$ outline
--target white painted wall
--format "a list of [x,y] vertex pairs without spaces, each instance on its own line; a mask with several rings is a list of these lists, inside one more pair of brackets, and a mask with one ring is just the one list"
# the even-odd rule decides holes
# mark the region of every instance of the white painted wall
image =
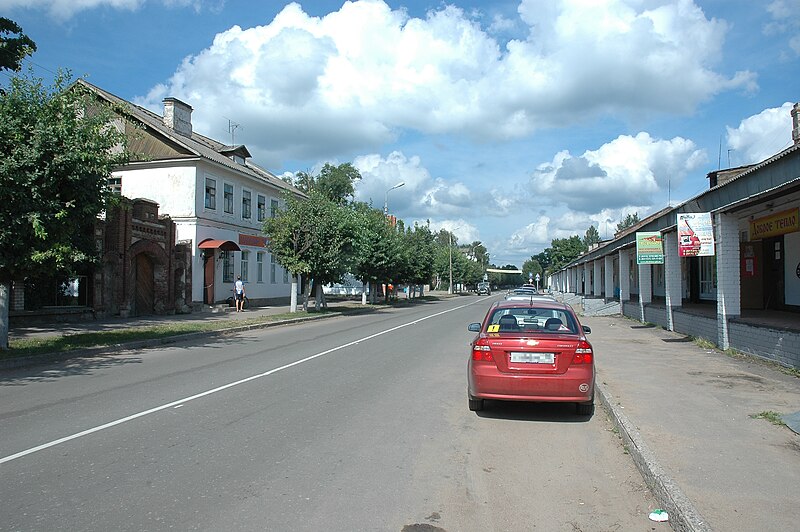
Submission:
[[[159,203],[159,214],[169,214],[176,224],[177,240],[191,241],[193,246],[192,289],[192,301],[202,303],[204,280],[202,256],[198,247],[199,243],[207,239],[229,240],[238,244],[242,250],[250,251],[247,293],[250,300],[257,299],[290,297],[291,279],[284,284],[284,268],[276,264],[275,283],[271,282],[271,268],[270,253],[264,248],[239,244],[240,234],[263,236],[262,230],[263,222],[258,220],[258,195],[265,196],[266,217],[271,215],[271,200],[276,200],[283,206],[280,190],[249,176],[202,161],[193,161],[189,164],[174,164],[170,167],[133,169],[115,172],[115,176],[121,177],[123,195],[130,198],[147,198]],[[222,283],[222,262],[217,260],[220,254],[218,250],[214,253],[215,273],[215,300],[222,301],[232,294],[233,282]],[[216,209],[205,208],[205,177],[215,178],[217,186]],[[224,212],[224,183],[232,185],[234,194],[232,214]],[[247,219],[242,217],[243,190],[251,191],[251,217]],[[257,281],[257,252],[264,252],[264,274],[262,283]],[[234,252],[234,279],[241,274],[241,252]]]
[[785,279],[785,303],[788,305],[800,305],[800,232],[785,234],[784,239],[785,259],[784,263]]

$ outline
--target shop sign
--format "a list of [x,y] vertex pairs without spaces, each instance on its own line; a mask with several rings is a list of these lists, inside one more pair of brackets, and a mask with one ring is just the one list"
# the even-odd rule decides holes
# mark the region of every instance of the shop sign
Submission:
[[795,208],[776,213],[771,215],[750,221],[749,237],[751,241],[776,236],[782,235],[800,230],[800,208]]
[[239,244],[242,245],[254,247],[266,247],[267,239],[266,237],[251,235],[243,234],[239,234]]
[[664,264],[663,244],[661,232],[636,232],[636,239],[637,264]]
[[677,225],[678,229],[678,253],[680,257],[703,256],[712,256],[715,254],[713,229],[711,213],[679,213]]

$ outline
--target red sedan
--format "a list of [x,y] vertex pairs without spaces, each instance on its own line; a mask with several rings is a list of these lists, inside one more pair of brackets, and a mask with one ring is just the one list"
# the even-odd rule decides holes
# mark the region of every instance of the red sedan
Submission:
[[496,302],[490,308],[483,322],[470,324],[468,330],[479,333],[471,343],[471,354],[468,365],[468,394],[470,410],[477,411],[483,408],[485,399],[515,401],[544,402],[576,402],[578,414],[591,416],[594,412],[595,370],[593,348],[586,338],[591,328],[581,325],[571,306],[559,302],[538,299],[529,301],[509,300]]

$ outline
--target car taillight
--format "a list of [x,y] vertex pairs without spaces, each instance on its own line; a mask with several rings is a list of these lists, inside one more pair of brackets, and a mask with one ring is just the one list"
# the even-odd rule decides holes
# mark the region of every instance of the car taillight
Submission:
[[492,358],[491,348],[488,344],[488,340],[484,338],[480,338],[474,343],[472,351],[472,360],[482,362],[493,362],[493,356]]
[[581,340],[576,348],[575,353],[573,357],[572,364],[591,364],[593,361],[593,350],[591,344],[585,340]]

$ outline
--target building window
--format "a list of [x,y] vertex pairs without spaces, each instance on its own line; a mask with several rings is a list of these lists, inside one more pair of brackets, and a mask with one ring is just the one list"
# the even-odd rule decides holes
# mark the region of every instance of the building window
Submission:
[[278,201],[274,199],[271,199],[271,217],[273,218],[277,216],[278,206]]
[[251,219],[251,192],[243,189],[242,194],[242,219]]
[[263,276],[264,256],[264,252],[257,252],[257,283],[263,283]]
[[274,254],[270,254],[270,283],[275,285],[276,281],[276,263]]
[[243,282],[248,282],[249,261],[249,257],[250,251],[241,251],[241,278]]
[[205,183],[205,207],[208,209],[216,209],[216,181],[210,178],[206,178]]
[[224,209],[225,213],[233,214],[234,210],[234,202],[233,185],[227,184],[227,182],[224,186]]
[[114,195],[120,196],[122,193],[122,176],[116,176],[112,175],[112,176],[108,178],[108,187],[111,193]]
[[266,198],[262,195],[257,195],[257,210],[258,208],[257,216],[258,221],[264,221],[266,218]]
[[716,258],[716,256],[705,256],[700,258],[699,287],[699,298],[703,300],[716,300],[717,296]]
[[223,282],[234,282],[234,259],[233,252],[227,251],[223,251],[223,260],[222,258],[223,266]]

